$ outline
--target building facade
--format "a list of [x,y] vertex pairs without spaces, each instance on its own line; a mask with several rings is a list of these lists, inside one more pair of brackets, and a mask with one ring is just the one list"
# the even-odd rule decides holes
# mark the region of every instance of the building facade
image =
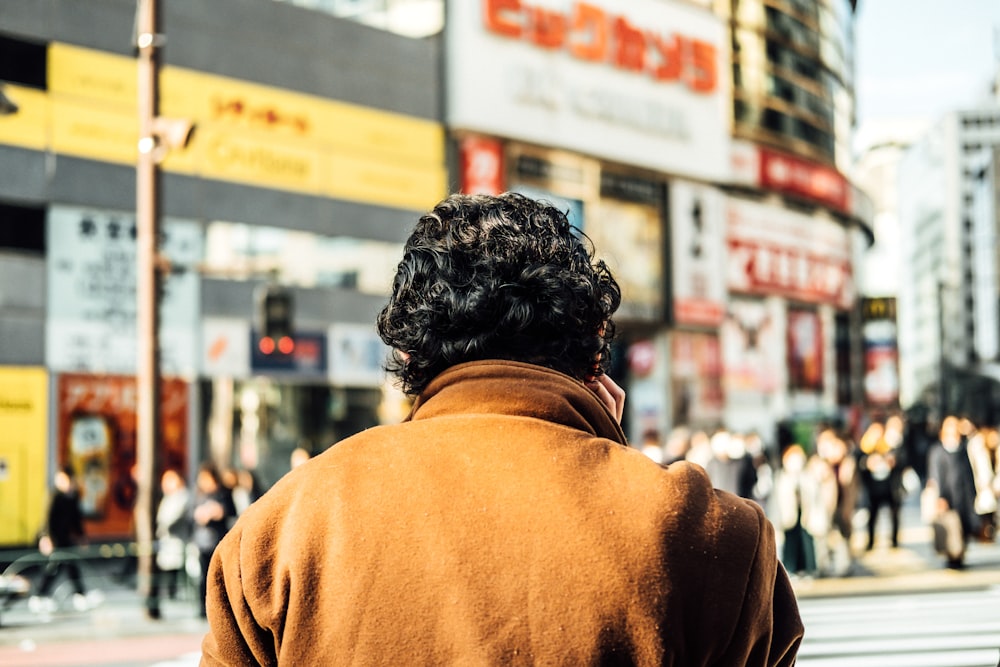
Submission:
[[[384,381],[380,367],[386,352],[373,330],[405,238],[417,216],[450,191],[518,191],[552,200],[590,237],[624,288],[612,371],[629,392],[626,432],[631,440],[680,425],[758,431],[773,445],[781,424],[807,447],[816,421],[842,419],[859,404],[861,377],[855,282],[863,249],[871,242],[869,200],[847,180],[847,147],[853,122],[853,5],[846,1],[524,1],[170,0],[161,6],[160,117],[195,127],[185,143],[162,154],[160,251],[170,267],[161,299],[162,463],[189,471],[202,459],[255,469],[267,486],[285,473],[292,448],[322,449],[362,428],[402,418],[407,404]],[[0,6],[0,79],[18,111],[0,118],[0,422],[16,424],[25,437],[0,449],[0,502],[0,512],[21,517],[17,528],[0,528],[0,544],[31,540],[43,510],[48,471],[70,462],[80,473],[95,538],[127,534],[135,452],[135,244],[137,76],[133,0],[9,0]],[[294,351],[279,356],[258,345],[265,328],[257,303],[268,287],[283,288],[294,300]]]
[[[160,2],[159,115],[195,125],[187,145],[162,156],[160,253],[171,263],[161,299],[161,464],[189,471],[202,458],[255,469],[266,486],[288,469],[288,453],[302,444],[316,453],[340,438],[395,415],[399,408],[384,399],[381,365],[385,351],[371,325],[386,296],[403,241],[417,216],[447,192],[445,146],[440,107],[439,41],[411,39],[282,2]],[[133,43],[136,4],[130,0],[79,3],[75,0],[13,1],[0,6],[0,76],[18,111],[0,118],[0,336],[0,390],[5,418],[32,421],[21,440],[4,442],[0,543],[30,542],[40,526],[49,473],[56,465],[73,464],[82,480],[85,506],[94,538],[126,536],[135,489],[131,469],[135,461],[135,235],[137,115],[137,70]],[[254,294],[268,284],[291,290],[295,303],[295,350],[289,355],[265,355],[255,346],[260,333]]]
[[791,1],[716,0],[715,9],[729,27],[733,89],[731,174],[727,189],[726,227],[728,312],[723,334],[727,425],[771,434],[778,425],[780,446],[793,439],[809,449],[815,425],[825,422],[855,427],[865,406],[857,285],[863,278],[862,258],[871,241],[872,206],[870,198],[850,181],[853,163],[850,149],[854,126],[854,39],[855,3],[843,0],[809,2]]
[[961,375],[979,373],[984,362],[991,362],[995,356],[994,344],[996,323],[990,312],[998,295],[994,284],[992,296],[987,286],[995,277],[995,258],[991,260],[990,229],[996,229],[995,209],[990,206],[995,182],[991,177],[992,148],[1000,144],[1000,108],[986,108],[948,113],[904,153],[899,169],[899,215],[902,259],[899,301],[899,337],[901,364],[901,399],[905,405],[918,402],[950,411],[967,404],[967,383],[953,380]]

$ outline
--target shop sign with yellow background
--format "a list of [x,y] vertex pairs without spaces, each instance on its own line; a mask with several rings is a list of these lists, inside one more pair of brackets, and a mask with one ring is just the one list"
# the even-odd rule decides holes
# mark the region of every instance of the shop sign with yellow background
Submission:
[[[403,208],[424,209],[446,194],[443,130],[440,123],[215,75],[167,66],[160,76],[160,116],[192,121],[197,127],[187,147],[171,149],[163,164],[164,170],[193,176]],[[6,89],[21,107],[19,113],[0,119],[0,143],[120,164],[136,163],[138,135],[136,62],[130,58],[54,42],[49,48],[48,92],[11,85]]]
[[48,449],[47,411],[48,401],[48,377],[45,369],[30,367],[0,367],[0,545],[21,546],[33,543],[44,522],[47,499],[46,469]]

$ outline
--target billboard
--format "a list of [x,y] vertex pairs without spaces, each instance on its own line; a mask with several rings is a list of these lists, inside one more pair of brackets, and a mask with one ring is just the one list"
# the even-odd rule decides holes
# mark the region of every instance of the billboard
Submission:
[[899,360],[896,315],[896,301],[894,297],[862,298],[862,338],[864,354],[864,392],[866,404],[873,407],[896,407],[899,402],[899,375],[898,364]]
[[[52,206],[48,213],[46,365],[53,370],[127,374],[134,374],[136,363],[136,271],[137,263],[136,224],[134,213],[59,206]],[[160,364],[165,374],[194,375],[198,365],[197,332],[200,315],[200,277],[194,269],[203,256],[203,236],[198,222],[167,218],[163,221],[159,251],[177,268],[164,279],[160,304]]]
[[574,151],[626,164],[705,179],[724,180],[729,170],[729,68],[728,45],[724,24],[709,10],[681,2],[594,0],[583,2],[568,0],[487,0],[483,1],[449,0],[447,7],[447,91],[447,117],[450,127]]
[[[124,538],[131,534],[137,485],[133,470],[136,464],[137,390],[135,377],[108,375],[64,374],[59,376],[56,384],[57,466],[71,465],[80,486],[80,499],[86,522],[86,532],[90,538]],[[160,420],[159,453],[162,466],[176,469],[186,476],[189,444],[189,392],[187,383],[178,379],[162,379],[160,387]]]
[[725,275],[723,251],[725,228],[724,196],[713,188],[682,181],[672,182],[670,189],[670,214],[673,310],[674,323],[682,325],[720,326],[725,316]]

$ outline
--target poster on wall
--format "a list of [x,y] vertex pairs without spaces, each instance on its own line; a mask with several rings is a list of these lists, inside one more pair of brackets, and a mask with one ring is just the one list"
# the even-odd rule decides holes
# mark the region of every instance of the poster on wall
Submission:
[[864,387],[866,405],[884,407],[898,407],[899,397],[898,345],[895,298],[889,297],[880,298],[866,298],[862,300],[862,334],[865,362]]
[[712,188],[678,180],[670,185],[670,220],[672,272],[673,316],[675,324],[718,327],[725,317],[725,300],[726,296],[724,255],[725,221],[722,194]]
[[824,364],[822,324],[818,311],[811,309],[789,308],[787,316],[787,347],[789,382],[789,389],[822,392],[824,385]]
[[[122,538],[130,535],[137,488],[133,470],[136,463],[136,437],[137,389],[134,377],[106,375],[62,374],[57,380],[57,466],[72,466],[80,488],[80,502],[87,523],[86,530],[89,538]],[[186,476],[189,444],[188,424],[189,392],[187,383],[179,379],[162,379],[160,397],[160,447],[162,468],[174,468]]]
[[781,323],[763,300],[733,299],[728,305],[724,321],[720,329],[722,348],[723,372],[726,394],[750,393],[761,394],[773,394],[779,387],[779,369],[783,361],[780,357],[780,345]]
[[330,358],[328,376],[333,385],[345,387],[381,387],[387,379],[383,367],[390,354],[390,350],[381,339],[372,326],[359,324],[340,323],[329,326],[327,333],[328,345]]
[[622,319],[661,320],[663,311],[663,242],[659,211],[655,206],[610,199],[600,199],[591,209],[583,230],[594,243],[597,257],[605,261],[621,288],[622,304],[615,316]]
[[674,424],[703,428],[709,428],[720,423],[724,406],[724,396],[722,386],[723,365],[721,343],[716,334],[678,331],[672,335],[671,352],[671,379],[673,403],[672,418]]
[[[136,366],[136,273],[137,257],[135,216],[131,213],[54,206],[49,209],[47,224],[48,239],[46,357],[47,367],[58,371],[133,374]],[[203,241],[200,225],[193,221],[166,219],[163,224],[160,252],[177,268],[164,280],[160,305],[160,364],[165,374],[195,374],[199,359],[197,337],[200,314],[200,279],[194,268],[202,259]]]
[[461,192],[468,194],[481,194],[498,195],[504,191],[504,172],[503,143],[497,139],[479,136],[463,137],[459,144],[460,158]]

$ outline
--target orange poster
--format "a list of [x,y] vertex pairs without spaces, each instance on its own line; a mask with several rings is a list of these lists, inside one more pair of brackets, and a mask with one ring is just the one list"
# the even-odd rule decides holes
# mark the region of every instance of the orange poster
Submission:
[[[72,465],[79,484],[88,538],[125,538],[131,536],[133,510],[137,490],[133,471],[136,461],[136,425],[137,393],[135,377],[79,374],[62,374],[58,380],[58,465]],[[161,413],[160,466],[177,468],[186,476],[189,395],[187,383],[178,379],[164,379],[161,384],[160,409]]]

